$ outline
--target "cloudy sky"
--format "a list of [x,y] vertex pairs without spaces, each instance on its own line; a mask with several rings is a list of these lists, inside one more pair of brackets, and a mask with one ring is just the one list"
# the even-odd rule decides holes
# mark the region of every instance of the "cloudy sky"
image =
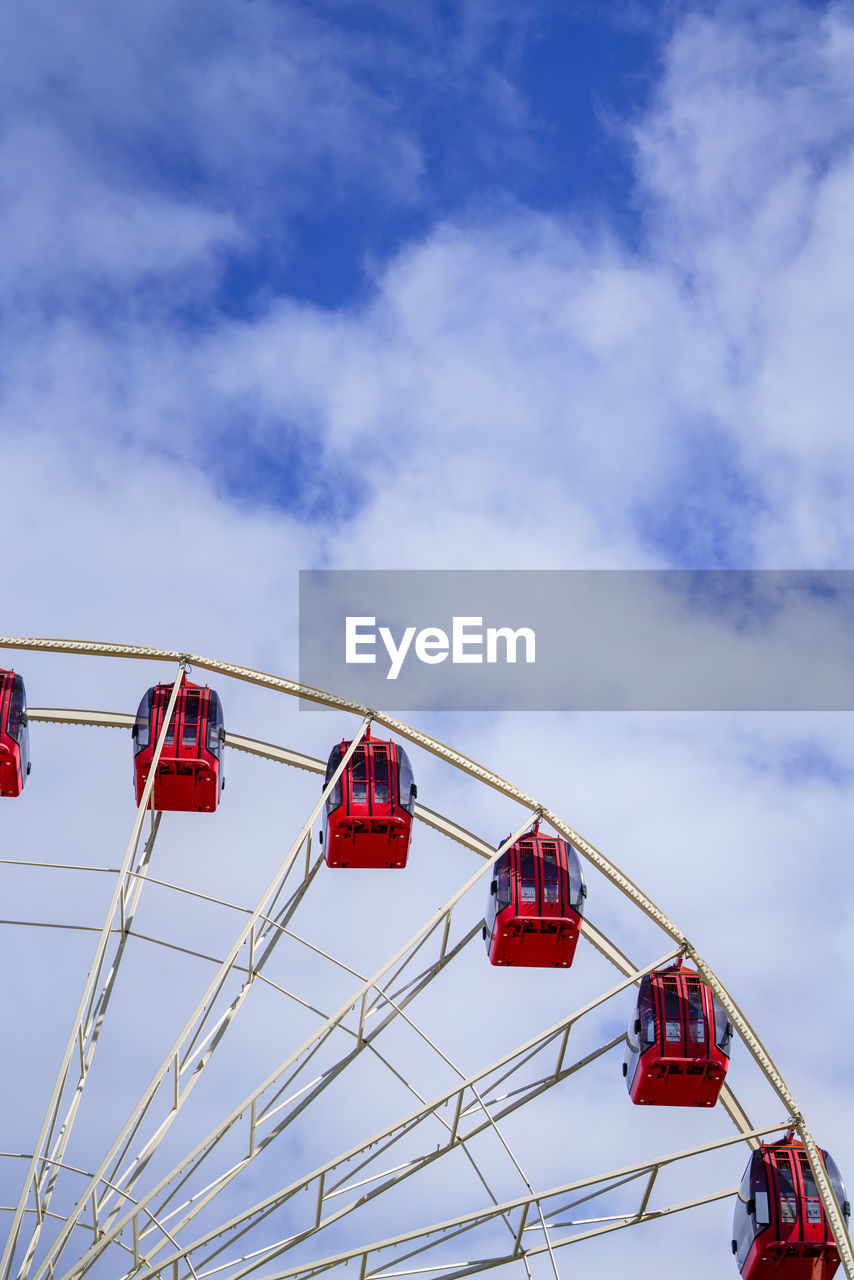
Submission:
[[[854,553],[851,495],[854,320],[854,3],[535,0],[265,0],[33,1],[25,6],[0,3],[0,412],[7,539],[4,634],[104,639],[190,651],[294,676],[299,569],[851,568]],[[426,727],[535,793],[623,866],[697,942],[755,1020],[817,1134],[854,1181],[850,1019],[850,843],[854,742],[847,715],[471,715],[426,717]],[[117,673],[14,655],[33,702],[134,709],[149,669]],[[222,689],[230,728],[323,754],[343,726],[305,715],[282,724],[251,695]],[[420,796],[495,843],[515,818],[437,777],[450,799]],[[703,1225],[697,1276],[726,1273],[730,1208]],[[424,918],[452,889],[424,882]],[[675,1251],[692,1231],[659,1227]],[[39,765],[24,800],[36,810]],[[42,761],[60,752],[42,730]],[[648,1231],[650,1268],[662,1238]]]

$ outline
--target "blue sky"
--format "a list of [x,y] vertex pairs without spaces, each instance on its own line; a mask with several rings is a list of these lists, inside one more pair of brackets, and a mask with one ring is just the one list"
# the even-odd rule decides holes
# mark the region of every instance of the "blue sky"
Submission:
[[[34,0],[25,6],[0,3],[0,418],[7,528],[5,633],[101,638],[189,650],[291,675],[296,673],[298,569],[852,568],[854,348],[854,3],[553,0],[147,0]],[[457,717],[429,727],[543,797],[604,849],[699,939],[750,1010],[767,1010],[773,1049],[825,1142],[854,1179],[849,1030],[837,1015],[848,999],[853,743],[847,717]],[[103,700],[133,710],[142,690],[108,675],[102,689],[71,673],[67,691],[44,664],[21,660],[33,704]],[[274,741],[283,731],[232,690],[229,725]],[[324,754],[326,724],[301,716],[305,749]],[[797,1002],[809,1030],[792,1037],[786,1000]],[[793,910],[808,957],[792,965]]]
[[96,37],[76,19],[63,21],[50,5],[37,7],[26,32],[18,21],[8,23],[7,58],[27,60],[26,86],[15,95],[14,116],[31,117],[74,150],[87,171],[116,192],[147,190],[152,197],[195,200],[234,218],[248,235],[221,253],[215,302],[226,314],[261,303],[273,291],[334,307],[355,300],[366,285],[366,258],[385,259],[444,217],[508,200],[541,211],[595,210],[624,222],[630,233],[630,157],[623,127],[648,99],[667,26],[655,20],[655,5],[633,15],[617,6],[605,17],[592,6],[525,6],[462,4],[224,5],[153,6],[143,19],[90,5]]
[[[67,13],[49,1],[4,15],[1,431],[15,454],[30,523],[47,529],[54,511],[117,477],[130,507],[143,474],[196,492],[206,538],[230,520],[250,542],[253,520],[266,521],[295,565],[448,566],[463,547],[468,566],[847,567],[852,543],[847,432],[849,285],[838,266],[849,250],[851,8],[845,4],[611,6],[460,4],[159,3],[137,9],[89,2]],[[74,484],[32,496],[47,449]],[[538,488],[546,514],[540,530],[524,518],[524,491]],[[35,547],[20,562],[21,579],[40,573]],[[106,551],[93,575],[111,574]],[[445,536],[421,532],[435,519]]]

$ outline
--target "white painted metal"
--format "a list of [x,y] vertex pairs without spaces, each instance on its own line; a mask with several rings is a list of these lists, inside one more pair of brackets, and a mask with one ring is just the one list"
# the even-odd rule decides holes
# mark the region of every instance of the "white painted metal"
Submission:
[[[608,1189],[680,1161],[685,1160],[741,1142],[744,1138],[740,1134],[700,1145],[656,1159],[638,1163],[589,1178],[569,1182],[542,1192],[519,1197],[488,1208],[467,1213],[409,1232],[404,1232],[320,1259],[264,1273],[264,1280],[292,1280],[315,1276],[346,1263],[417,1241],[453,1237],[497,1218],[520,1211],[519,1237],[527,1230],[527,1210],[552,1200],[602,1183]],[[511,1261],[518,1255],[515,1250],[506,1256],[487,1260],[479,1259],[476,1267],[466,1263],[453,1264],[449,1270],[452,1275],[465,1274],[466,1269],[479,1270]],[[630,1216],[618,1219],[619,1226],[634,1225],[688,1205],[682,1205],[641,1215],[640,1209]],[[568,1239],[525,1248],[528,1257],[568,1244]],[[246,1267],[229,1272],[229,1280],[240,1280],[258,1267],[257,1254]],[[693,1206],[734,1194],[735,1187],[690,1201]],[[780,1123],[750,1132],[756,1140],[781,1128]],[[262,1252],[266,1258],[275,1257],[282,1250],[282,1242],[268,1247]],[[366,1271],[366,1276],[411,1274],[407,1272]],[[427,1266],[418,1270],[431,1272],[440,1269]],[[140,1273],[140,1280],[155,1273],[149,1271]],[[203,1277],[214,1273],[202,1270],[198,1274]],[[641,1204],[646,1193],[642,1187]]]
[[[780,1074],[749,1022],[698,951],[656,904],[597,849],[566,823],[531,797],[487,769],[434,739],[392,718],[358,705],[349,700],[308,688],[282,678],[235,665],[170,651],[84,642],[9,638],[0,640],[0,647],[92,654],[143,659],[171,659],[230,676],[346,711],[369,716],[389,730],[429,751],[504,795],[516,800],[532,813],[538,814],[569,839],[589,861],[639,909],[655,922],[674,943],[692,959],[703,978],[721,1001],[740,1036],[788,1112],[786,1122],[764,1129],[755,1129],[729,1090],[725,1090],[723,1098],[724,1105],[740,1132],[730,1142],[746,1140],[754,1146],[762,1135],[788,1125],[795,1128],[806,1147],[839,1249],[844,1274],[854,1280],[854,1258],[841,1215],[835,1202],[813,1140],[802,1116]],[[259,1114],[257,1104],[264,1091],[278,1082],[280,1075],[333,1025],[338,1025],[359,1005],[362,1011],[356,1047],[369,1042],[370,1036],[363,1033],[365,1020],[384,1009],[392,1011],[378,1029],[399,1012],[396,998],[389,993],[388,983],[380,984],[399,961],[408,962],[439,923],[445,922],[445,936],[439,960],[428,966],[426,979],[445,962],[445,949],[451,912],[454,904],[475,880],[475,875],[464,887],[424,928],[407,946],[412,948],[408,955],[406,947],[370,979],[364,982],[353,998],[272,1077],[246,1101],[252,1111],[252,1148],[260,1149],[275,1137],[287,1123],[287,1116],[257,1144],[255,1131],[259,1122],[281,1113],[294,1101],[278,1102],[279,1095]],[[119,1214],[118,1208],[113,1210],[111,1230],[101,1237],[105,1245],[112,1241],[121,1247],[126,1247],[118,1237],[122,1226],[132,1224],[136,1247],[142,1234],[139,1221],[140,1207],[159,1222],[161,1248],[195,1217],[195,1211],[186,1212],[179,1224],[167,1227],[160,1219],[159,1210],[152,1211],[149,1206],[169,1180],[165,1179],[163,1183],[131,1209]],[[527,1199],[512,1202],[515,1207],[523,1206],[523,1216],[516,1231],[514,1249],[506,1258],[494,1258],[471,1265],[464,1264],[452,1274],[462,1275],[520,1257],[527,1264],[527,1258],[545,1250],[554,1258],[553,1249],[566,1244],[567,1240],[549,1241],[532,1248],[522,1248],[523,1233],[534,1229],[526,1220],[532,1204],[542,1213],[542,1202],[550,1193],[537,1194],[532,1192]],[[624,1220],[604,1222],[570,1239],[579,1239],[672,1212],[731,1193],[727,1190],[708,1197],[650,1213],[647,1206],[654,1176],[663,1163],[696,1153],[691,1151],[640,1167],[649,1174],[644,1186],[638,1214]],[[231,746],[315,772],[323,770],[323,764],[297,752],[256,742],[230,734],[227,741]],[[268,1280],[300,1274],[313,1275],[318,1270],[342,1260],[360,1258],[362,1276],[367,1275],[367,1258],[374,1250],[403,1244],[420,1233],[409,1233],[378,1244],[363,1246],[354,1253],[299,1268],[273,1273]],[[60,709],[29,712],[30,718],[123,727],[132,722],[132,718],[114,713],[92,712],[70,712]],[[419,805],[416,811],[420,819],[493,862],[497,854],[476,837]],[[639,969],[589,923],[584,921],[583,933],[626,977],[625,985],[637,981],[643,970]],[[100,1242],[66,1273],[68,1277],[80,1275],[90,1262],[103,1252]],[[203,1238],[191,1245],[178,1247],[169,1260],[174,1260],[176,1278],[179,1259],[185,1262],[191,1274],[195,1274],[187,1256]],[[108,1160],[91,1181],[80,1206],[88,1202],[97,1206],[96,1194],[98,1181],[102,1179]],[[472,1112],[463,1108],[463,1096],[466,1086],[461,1086],[457,1095],[458,1105],[452,1142],[457,1139],[460,1120]],[[317,1202],[318,1214],[327,1199],[347,1191],[347,1187],[329,1190],[320,1181]],[[485,1221],[489,1214],[505,1218],[511,1210],[505,1204],[473,1216],[472,1222]],[[236,1169],[215,1180],[205,1202],[209,1202],[235,1175]],[[59,1252],[52,1251],[36,1273],[36,1280],[48,1271],[53,1272],[52,1264]],[[562,1063],[566,1045],[565,1034],[569,1026],[554,1034],[564,1034],[555,1079],[563,1075]],[[453,1223],[434,1224],[429,1230],[444,1235],[453,1234]],[[204,1142],[177,1168],[184,1169],[187,1163],[205,1155]],[[16,1243],[11,1237],[4,1256],[4,1277],[8,1271],[8,1262]],[[237,1280],[245,1271],[231,1270],[228,1280]],[[240,1117],[236,1113],[227,1118],[226,1125],[235,1124]],[[139,1276],[160,1274],[159,1268],[141,1272]],[[253,929],[264,913],[258,913],[244,939]],[[22,1212],[16,1215],[15,1237],[20,1226]],[[413,1274],[408,1271],[396,1273],[372,1272],[374,1276],[389,1274]],[[480,1098],[472,1104],[475,1109],[484,1104]],[[253,1270],[259,1264],[254,1260],[246,1270]],[[546,1229],[544,1216],[537,1230]],[[136,1111],[129,1122],[138,1122]],[[433,1271],[437,1269],[428,1267],[414,1270]],[[108,1191],[102,1198],[101,1204],[109,1198]],[[488,870],[488,861],[479,874]],[[308,1179],[324,1176],[314,1173]],[[105,1225],[101,1221],[98,1228],[103,1231]],[[486,1123],[492,1122],[488,1111]],[[371,991],[373,1003],[368,1005]],[[529,818],[519,832],[526,828]],[[124,1194],[133,1183],[129,1182]],[[160,1268],[168,1264],[161,1261]],[[142,1230],[152,1231],[150,1226]]]
[[[128,842],[93,959],[50,1097],[47,1108],[0,1262],[0,1271],[4,1278],[8,1275],[30,1189],[37,1185],[42,1188],[50,1170],[41,1163],[54,1133],[73,1053],[80,1038],[83,1061],[78,1085],[55,1149],[57,1157],[61,1159],[78,1106],[87,1070],[85,1056],[94,1053],[93,1023],[86,1018],[91,1011],[91,1001],[102,969],[116,914],[125,895],[129,872],[136,854],[146,811],[151,797],[156,772],[184,671],[184,663],[179,663],[162,729],[157,741],[150,771],[137,810]],[[41,1226],[37,1215],[37,1223],[24,1265],[29,1266]],[[82,1044],[83,1037],[90,1042],[87,1051]]]
[[[322,1203],[363,1187],[364,1182],[349,1183],[346,1176],[336,1184],[328,1180],[335,1170],[358,1156],[365,1157],[362,1167],[366,1167],[431,1115],[442,1118],[442,1110],[451,1107],[455,1120],[448,1127],[447,1145],[430,1150],[419,1160],[371,1176],[367,1182],[383,1179],[383,1185],[372,1192],[372,1197],[401,1182],[454,1148],[456,1144],[471,1140],[492,1123],[522,1106],[532,1097],[573,1074],[590,1060],[590,1056],[567,1067],[563,1066],[563,1037],[575,1024],[636,982],[646,973],[673,959],[678,952],[669,952],[638,971],[633,971],[614,987],[493,1063],[468,1077],[399,1120],[291,1184],[269,1195],[245,1211],[185,1246],[186,1252],[196,1252],[217,1237],[281,1206],[317,1181]],[[485,1103],[480,1093],[499,1088],[513,1074],[555,1040],[562,1045],[554,1071],[506,1095],[499,1095]],[[326,1227],[339,1220],[366,1200],[361,1194],[358,1199],[339,1209],[321,1221]],[[135,1280],[144,1280],[182,1255],[170,1255],[156,1267],[141,1273]],[[463,1132],[459,1130],[460,1121],[474,1115],[486,1115]],[[597,1052],[604,1052],[623,1041],[622,1035]],[[476,1101],[464,1110],[466,1092],[471,1092]],[[501,1106],[497,1117],[484,1110]],[[303,1238],[297,1235],[291,1243]],[[315,1230],[322,1224],[315,1221]]]
[[[362,738],[369,722],[367,717],[320,796],[254,911],[239,932],[229,954],[210,983],[119,1134],[111,1145],[92,1179],[35,1274],[37,1280],[54,1266],[88,1200],[111,1164],[116,1162],[108,1178],[113,1187],[121,1187],[121,1202],[126,1200],[155,1150],[198,1081],[224,1031],[236,1015],[251,987],[256,972],[262,968],[278,939],[278,931],[270,925],[256,936],[255,930],[277,898],[328,796]],[[171,1107],[144,1146],[124,1169],[120,1168],[139,1125],[177,1057],[180,1061],[179,1076],[187,1074],[186,1083],[178,1091],[177,1104]],[[265,948],[249,967],[249,977],[203,1044],[204,1054],[200,1059],[193,1052],[228,977],[246,943]],[[110,1242],[119,1231],[113,1226],[120,1212],[117,1206],[101,1224],[99,1241]],[[108,1191],[100,1200],[100,1210],[104,1210],[117,1193]],[[165,739],[172,708],[170,703],[160,740]],[[154,762],[148,778],[153,783],[155,768]],[[142,799],[147,805],[150,787]],[[136,1206],[133,1216],[136,1223]]]
[[[103,1229],[101,1240],[106,1244],[117,1236],[138,1214],[140,1208],[146,1208],[161,1195],[169,1184],[203,1159],[216,1145],[226,1131],[255,1105],[269,1089],[279,1086],[283,1076],[298,1065],[352,1013],[361,1007],[363,1017],[370,1016],[390,1001],[380,982],[399,965],[405,965],[417,952],[422,944],[452,912],[455,905],[486,872],[502,853],[530,827],[530,815],[525,821],[464,884],[372,977],[363,982],[345,1003],[330,1017],[296,1050],[187,1155],[129,1210],[113,1218]],[[260,1141],[254,1151],[217,1180],[210,1192],[196,1199],[176,1228],[181,1230],[253,1160],[288,1124],[287,1115]],[[272,1118],[280,1108],[268,1103],[257,1115],[257,1125]],[[78,1266],[67,1272],[68,1276],[77,1275],[94,1259],[93,1247]],[[46,1259],[34,1280],[39,1280],[47,1269]],[[363,1002],[374,992],[374,1003],[366,1007]],[[393,1007],[385,1021],[393,1019],[397,1012]],[[150,1257],[162,1246],[158,1245],[149,1250]],[[364,1043],[360,1025],[359,1048]],[[346,763],[346,755],[340,764],[342,769]],[[335,778],[327,785],[330,791]]]

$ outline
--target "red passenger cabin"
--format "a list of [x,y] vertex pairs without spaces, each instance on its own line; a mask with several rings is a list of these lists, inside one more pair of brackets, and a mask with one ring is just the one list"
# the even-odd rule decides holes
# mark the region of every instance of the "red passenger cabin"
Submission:
[[[323,835],[326,863],[331,867],[398,868],[406,865],[417,789],[409,760],[403,748],[396,743],[372,738],[368,731],[355,750],[327,799]],[[345,739],[333,748],[327,764],[326,783],[330,780],[350,745]]]
[[[743,1280],[829,1280],[839,1267],[839,1257],[804,1146],[790,1134],[780,1142],[760,1145],[752,1154],[741,1183],[734,1211],[732,1248]],[[839,1169],[827,1152],[822,1150],[820,1154],[839,1205],[847,1221],[849,1206]]]
[[728,1068],[732,1029],[725,1012],[707,985],[701,981],[696,971],[680,962],[667,968],[649,973],[641,981],[636,1009],[628,1030],[623,1071],[632,1103],[675,1106],[712,1106],[716,1103]]
[[[184,673],[159,761],[153,789],[153,808],[167,811],[212,811],[216,809],[224,782],[221,755],[225,734],[221,704],[217,693],[208,687],[191,684]],[[133,731],[136,801],[140,802],[173,688],[172,684],[161,684],[149,689],[140,702]]]
[[491,964],[536,967],[570,967],[576,949],[586,893],[578,854],[572,845],[558,836],[541,834],[538,823],[496,859],[483,933]]
[[28,725],[26,710],[26,695],[22,677],[13,671],[1,670],[0,675],[0,796],[19,796],[30,771]]

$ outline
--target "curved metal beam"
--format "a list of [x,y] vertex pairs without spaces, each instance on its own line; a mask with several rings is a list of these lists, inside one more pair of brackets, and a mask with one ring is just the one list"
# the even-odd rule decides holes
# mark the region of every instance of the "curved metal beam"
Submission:
[[691,957],[703,979],[714,991],[753,1057],[790,1114],[806,1148],[839,1253],[845,1276],[854,1280],[854,1252],[811,1133],[780,1072],[755,1031],[719,979],[694,946],[653,900],[587,839],[534,798],[493,772],[434,738],[394,718],[337,695],[247,667],[172,650],[100,642],[26,637],[0,637],[0,648],[137,659],[178,661],[329,707],[363,716],[370,715],[378,723],[538,814],[568,838],[579,850],[612,884],[650,918]]

